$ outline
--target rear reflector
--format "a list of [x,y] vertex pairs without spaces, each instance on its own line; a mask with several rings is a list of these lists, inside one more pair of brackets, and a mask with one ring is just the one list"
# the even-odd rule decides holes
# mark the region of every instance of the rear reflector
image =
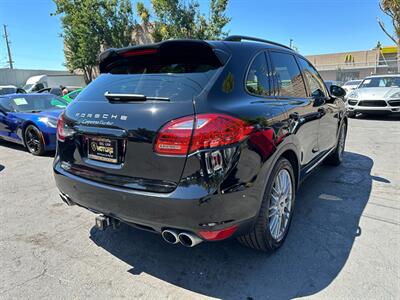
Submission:
[[252,132],[253,127],[248,125],[242,120],[226,115],[220,114],[201,114],[196,116],[188,116],[171,121],[162,127],[157,137],[155,145],[155,152],[159,154],[170,155],[184,155],[195,152],[199,150],[223,146],[236,143],[241,141]]
[[212,239],[213,241],[225,239],[229,237],[236,231],[237,227],[237,225],[233,225],[233,226],[221,230],[213,231],[199,231],[198,233],[203,239],[211,241]]

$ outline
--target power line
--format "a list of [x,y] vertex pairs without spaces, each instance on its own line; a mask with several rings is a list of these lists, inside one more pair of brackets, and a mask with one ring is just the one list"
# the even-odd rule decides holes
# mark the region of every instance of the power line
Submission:
[[10,69],[13,69],[13,63],[11,53],[10,45],[10,41],[8,40],[7,27],[4,23],[3,25],[4,29],[4,36],[6,43],[8,55],[8,61]]

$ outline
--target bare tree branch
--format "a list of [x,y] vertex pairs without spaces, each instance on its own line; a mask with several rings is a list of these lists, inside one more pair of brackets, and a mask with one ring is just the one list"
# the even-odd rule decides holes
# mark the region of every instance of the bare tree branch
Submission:
[[397,41],[397,39],[389,33],[386,29],[383,21],[381,21],[378,17],[377,19],[378,23],[381,28],[388,37],[397,45],[399,45],[399,41]]

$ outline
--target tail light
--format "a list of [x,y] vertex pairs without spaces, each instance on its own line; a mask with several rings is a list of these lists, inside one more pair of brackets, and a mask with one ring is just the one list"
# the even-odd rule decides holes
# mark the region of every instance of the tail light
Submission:
[[65,142],[65,138],[73,136],[75,133],[74,129],[69,127],[65,122],[64,117],[64,111],[59,117],[57,123],[57,140],[61,142]]
[[173,120],[162,127],[157,137],[155,145],[155,152],[159,154],[170,155],[184,155],[195,152],[199,150],[223,146],[236,143],[241,141],[252,132],[253,127],[248,125],[242,120],[226,115],[220,114],[201,114],[196,116],[189,116]]
[[64,111],[59,117],[57,123],[57,140],[61,142],[64,142],[65,140],[65,128],[64,115]]

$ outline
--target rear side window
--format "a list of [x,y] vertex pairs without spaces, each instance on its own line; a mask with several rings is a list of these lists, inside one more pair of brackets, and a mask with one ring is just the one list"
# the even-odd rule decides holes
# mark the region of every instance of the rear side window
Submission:
[[277,81],[277,95],[283,97],[299,97],[303,98],[306,97],[306,92],[304,82],[299,68],[293,55],[284,53],[276,52],[270,52],[270,56],[272,64],[272,69]]
[[150,59],[140,63],[119,65],[114,68],[108,73],[100,75],[97,79],[87,86],[79,95],[75,101],[106,101],[104,95],[106,92],[120,94],[139,94],[147,96],[160,97],[166,97],[173,101],[190,101],[196,96],[201,93],[204,88],[210,81],[217,72],[218,67],[203,63],[187,62],[173,62],[169,61],[164,63],[159,61],[153,63]]
[[249,69],[246,79],[246,88],[249,93],[256,95],[267,96],[271,96],[270,77],[269,79],[268,68],[265,54],[264,52],[257,55],[253,61]]
[[305,60],[301,58],[299,58],[300,65],[310,90],[310,98],[311,96],[315,97],[322,96],[326,97],[327,95],[326,89],[323,81],[316,70],[315,69],[310,63]]

